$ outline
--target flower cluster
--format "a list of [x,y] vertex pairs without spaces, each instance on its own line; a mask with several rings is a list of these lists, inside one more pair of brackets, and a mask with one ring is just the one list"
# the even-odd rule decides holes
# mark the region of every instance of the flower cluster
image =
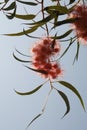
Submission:
[[32,49],[33,58],[32,59],[32,63],[34,68],[38,70],[42,70],[41,71],[43,70],[43,73],[40,74],[45,78],[49,78],[54,79],[58,77],[61,73],[62,71],[58,62],[54,61],[53,58],[59,54],[60,50],[60,45],[58,41],[57,43],[57,41],[50,38],[50,37],[46,37],[42,39],[41,39],[36,43]]
[[76,32],[78,39],[86,44],[87,44],[87,5],[77,5],[70,14],[70,18],[76,18],[76,21],[72,24],[73,26],[72,25],[73,28]]

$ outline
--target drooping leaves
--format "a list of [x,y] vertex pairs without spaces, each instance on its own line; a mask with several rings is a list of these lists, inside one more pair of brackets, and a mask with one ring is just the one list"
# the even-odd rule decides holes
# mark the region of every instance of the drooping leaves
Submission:
[[64,101],[66,105],[67,108],[65,114],[64,113],[63,117],[67,115],[68,114],[70,110],[70,106],[69,101],[66,95],[64,94],[66,93],[61,92],[63,91],[58,90],[57,91],[60,95]]
[[15,56],[14,52],[13,55],[13,56],[17,61],[22,62],[29,63],[27,62],[31,62],[33,61],[28,61],[22,60]]
[[31,57],[31,56],[24,54],[15,48],[16,52],[17,52],[23,56],[27,57]]
[[78,91],[73,85],[65,81],[58,81],[60,84],[69,89],[73,92],[74,92],[74,93],[78,98],[84,110],[85,110],[85,108],[83,100]]
[[33,94],[40,89],[43,85],[42,83],[41,85],[40,85],[31,91],[27,92],[21,92],[14,90],[17,94],[22,95],[22,96],[29,95]]

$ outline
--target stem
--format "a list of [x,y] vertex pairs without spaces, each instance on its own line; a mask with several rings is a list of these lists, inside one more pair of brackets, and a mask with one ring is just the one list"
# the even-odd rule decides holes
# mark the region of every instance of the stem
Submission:
[[[41,10],[42,8],[42,12],[43,20],[45,18],[44,13],[44,0],[42,0],[41,5],[42,3]],[[49,33],[47,23],[45,25],[47,33],[47,36],[49,36]]]
[[48,100],[50,94],[53,88],[51,88],[47,96],[46,97],[45,102],[42,108],[42,113],[44,113]]

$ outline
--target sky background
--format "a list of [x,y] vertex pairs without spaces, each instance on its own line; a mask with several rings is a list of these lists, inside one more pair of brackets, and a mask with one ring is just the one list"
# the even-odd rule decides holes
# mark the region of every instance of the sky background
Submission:
[[[26,36],[18,37],[11,37],[0,35],[0,129],[3,130],[25,130],[25,129],[28,124],[36,115],[40,113],[46,96],[50,88],[50,87],[49,83],[45,84],[40,90],[32,95],[28,96],[22,96],[18,95],[14,92],[14,88],[15,89],[22,92],[27,91],[29,91],[33,89],[44,82],[45,80],[38,76],[36,73],[29,70],[23,66],[23,63],[21,63],[15,60],[13,56],[13,52],[19,56],[16,52],[15,49],[16,48],[21,52],[25,54],[29,54],[29,51],[36,39],[32,39]],[[87,113],[83,110],[81,105],[78,99],[74,93],[60,85],[61,84],[56,83],[55,85],[58,89],[63,91],[68,97],[70,102],[71,109],[68,115],[66,115],[62,120],[61,118],[66,110],[66,107],[63,101],[56,91],[53,91],[49,97],[49,98],[45,111],[45,113],[32,124],[29,128],[29,130],[45,130],[43,129],[50,130],[82,130],[86,130],[87,128]],[[60,61],[61,65],[64,70],[64,76],[60,79],[71,83],[72,84],[76,87],[83,99],[85,104],[86,109],[87,111],[87,71],[86,66],[87,68],[87,62],[86,58],[87,54],[87,46],[85,45],[81,45],[80,47],[79,60],[73,65],[72,65],[76,50],[76,45],[74,44],[67,53]],[[10,20],[9,21],[1,11],[0,14],[0,34],[10,33],[15,32],[22,30],[23,27],[21,20],[16,19]],[[40,30],[39,29],[36,35],[40,36],[46,35],[42,31],[42,35]],[[65,46],[66,48],[65,42],[61,44],[63,50]],[[22,57],[20,57],[26,59],[28,58]]]

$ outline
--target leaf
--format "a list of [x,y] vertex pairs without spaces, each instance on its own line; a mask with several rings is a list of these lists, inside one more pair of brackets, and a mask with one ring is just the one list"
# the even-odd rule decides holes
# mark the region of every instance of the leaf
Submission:
[[43,85],[42,83],[41,85],[32,90],[33,91],[26,92],[22,93],[24,92],[19,92],[15,90],[14,91],[18,94],[23,96],[28,95],[30,95],[34,93],[40,89]]
[[28,62],[32,62],[33,61],[28,61],[22,60],[15,56],[13,52],[13,57],[18,61],[28,63]]
[[6,8],[2,9],[6,11],[14,9],[16,7],[16,3],[14,2],[12,3],[11,4],[11,5]]
[[26,34],[34,32],[38,27],[39,26],[33,26],[33,27],[27,30],[26,29],[24,33],[24,31],[16,33],[9,34],[5,34],[3,35],[12,36],[20,36],[25,35],[26,32]]
[[64,115],[63,116],[63,117],[67,115],[68,114],[70,110],[70,106],[69,101],[66,95],[61,91],[57,90],[60,95],[63,99],[66,105],[67,109]]
[[22,55],[27,57],[31,57],[32,56],[26,55],[24,54],[19,51],[15,48],[16,52],[17,52]]
[[38,4],[33,2],[28,2],[17,0],[15,0],[23,4],[31,5],[32,6],[36,6]]
[[59,59],[63,57],[70,47],[73,43],[75,41],[72,41],[72,38],[68,46],[63,53],[59,58]]
[[32,121],[27,125],[26,129],[38,118],[43,114],[42,113],[38,114],[35,118],[34,116],[34,120],[33,118]]
[[67,7],[59,5],[55,6],[57,5],[53,6],[49,6],[43,9],[46,11],[50,10],[49,11],[51,10],[56,11],[58,11],[60,13],[66,14],[69,13],[69,9],[68,11]]
[[15,8],[13,13],[7,13],[6,15],[8,19],[13,19],[15,15],[16,12],[16,8]]
[[53,18],[57,15],[54,14],[50,15],[43,19],[37,22],[27,24],[30,25],[35,25],[39,26],[43,25],[53,19]]
[[46,74],[48,74],[48,72],[44,70],[36,69],[30,68],[32,67],[24,66],[27,67],[29,69],[39,73]]
[[9,0],[4,0],[6,4]]
[[73,30],[68,30],[68,31],[63,34],[63,35],[52,37],[54,39],[62,39],[68,36]]
[[74,93],[78,98],[84,110],[85,110],[85,108],[83,100],[78,91],[73,85],[65,81],[58,81],[60,84],[66,87],[72,91],[74,92]]
[[79,53],[80,45],[78,40],[77,42],[77,49],[75,57],[73,63],[74,65],[75,60],[78,60]]
[[76,18],[70,18],[68,19],[64,19],[66,20],[59,21],[55,23],[54,27],[59,26],[64,24],[73,23],[78,19]]
[[27,20],[31,20],[35,18],[35,15],[31,14],[29,15],[25,15],[15,14],[15,17],[20,19]]
[[71,4],[75,2],[75,0],[70,0],[69,4]]

